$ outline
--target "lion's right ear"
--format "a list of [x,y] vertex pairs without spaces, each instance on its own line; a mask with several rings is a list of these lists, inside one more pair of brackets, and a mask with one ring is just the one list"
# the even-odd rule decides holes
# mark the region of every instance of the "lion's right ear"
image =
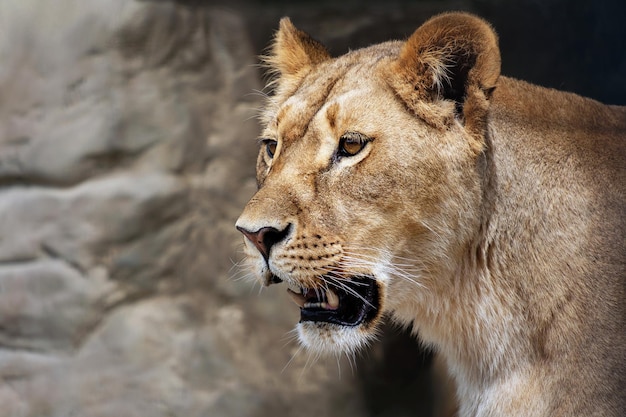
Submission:
[[285,17],[281,19],[279,29],[275,37],[274,42],[269,55],[264,57],[265,63],[282,78],[298,78],[299,74],[317,64],[330,59],[330,55],[325,47],[306,33],[296,28],[292,23],[289,18]]

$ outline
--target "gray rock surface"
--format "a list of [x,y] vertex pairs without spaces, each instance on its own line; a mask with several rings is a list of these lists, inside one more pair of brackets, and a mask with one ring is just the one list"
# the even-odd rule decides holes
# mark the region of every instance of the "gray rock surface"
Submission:
[[257,125],[254,117],[261,98],[251,92],[260,89],[260,79],[246,28],[236,13],[206,6],[123,0],[0,1],[0,417],[211,416],[284,416],[360,414],[361,402],[346,363],[339,361],[344,375],[337,377],[337,363],[310,360],[288,336],[298,311],[279,290],[267,290],[261,298],[243,271],[233,266],[241,239],[232,224],[256,186],[253,177]]

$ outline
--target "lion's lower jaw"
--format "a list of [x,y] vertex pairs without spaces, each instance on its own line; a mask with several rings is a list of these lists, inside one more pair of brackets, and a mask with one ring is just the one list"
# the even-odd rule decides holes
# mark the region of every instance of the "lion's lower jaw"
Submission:
[[316,354],[352,354],[360,350],[376,337],[376,332],[373,326],[366,326],[362,325],[352,326],[343,326],[337,324],[306,321],[298,323],[297,327],[298,337],[300,342],[307,350]]

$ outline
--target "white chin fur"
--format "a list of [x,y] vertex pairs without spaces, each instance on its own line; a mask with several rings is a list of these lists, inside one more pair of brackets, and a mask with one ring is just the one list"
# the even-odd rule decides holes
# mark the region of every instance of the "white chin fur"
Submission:
[[366,330],[359,326],[351,327],[328,323],[322,323],[306,321],[297,324],[297,329],[300,343],[309,351],[320,354],[337,354],[346,353],[351,354],[356,352],[365,347],[369,342],[375,338],[375,332]]

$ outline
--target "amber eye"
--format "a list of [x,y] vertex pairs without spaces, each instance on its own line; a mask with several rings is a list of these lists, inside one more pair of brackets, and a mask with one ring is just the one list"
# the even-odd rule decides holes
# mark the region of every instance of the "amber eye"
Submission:
[[265,146],[265,149],[268,156],[271,160],[273,158],[277,148],[277,141],[269,139],[263,139],[262,141]]
[[349,157],[354,156],[357,154],[366,146],[370,139],[361,134],[353,132],[348,132],[341,137],[339,142],[338,155],[340,157]]

